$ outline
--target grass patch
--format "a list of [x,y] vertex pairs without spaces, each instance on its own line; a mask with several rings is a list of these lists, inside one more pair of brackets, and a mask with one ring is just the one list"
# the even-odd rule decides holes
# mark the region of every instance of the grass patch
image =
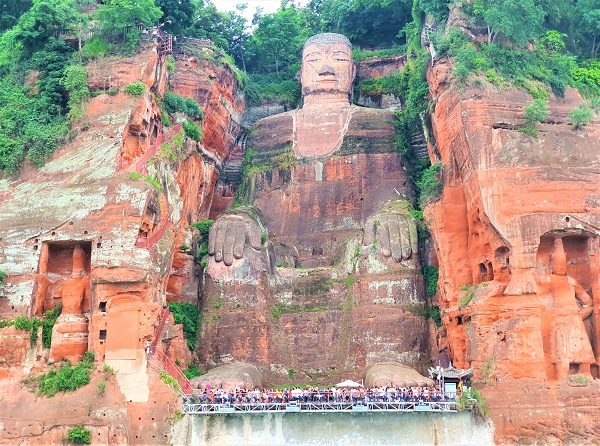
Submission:
[[585,375],[581,373],[577,374],[568,375],[565,379],[567,381],[578,386],[586,386],[592,383],[592,379]]

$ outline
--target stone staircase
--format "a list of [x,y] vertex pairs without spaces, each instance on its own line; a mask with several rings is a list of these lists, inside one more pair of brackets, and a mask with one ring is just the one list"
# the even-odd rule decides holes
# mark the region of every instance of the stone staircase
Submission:
[[173,377],[184,395],[190,395],[194,392],[191,383],[176,364],[162,351],[161,340],[162,334],[170,313],[168,307],[164,307],[162,311],[156,333],[155,338],[151,344],[147,353],[148,355],[148,361]]

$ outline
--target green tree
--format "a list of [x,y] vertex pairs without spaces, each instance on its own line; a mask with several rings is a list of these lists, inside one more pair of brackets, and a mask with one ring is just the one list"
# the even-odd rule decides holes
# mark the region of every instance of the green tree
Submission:
[[534,126],[538,123],[544,122],[546,119],[549,113],[546,100],[542,99],[535,99],[533,104],[530,104],[525,107],[525,118],[530,125]]
[[[165,24],[164,29],[169,32],[179,35],[182,35],[186,29],[193,25],[195,18],[196,6],[192,0],[155,0],[155,5],[163,11],[165,15],[161,19]],[[169,21],[172,23],[165,23]]]
[[268,68],[275,68],[278,78],[280,77],[280,69],[282,66],[298,60],[301,44],[299,36],[301,31],[297,16],[296,8],[293,6],[286,6],[284,1],[281,9],[275,13],[257,17],[257,27],[252,36],[251,41],[256,48],[256,54],[262,54],[265,61],[264,65]]
[[96,11],[95,16],[101,23],[104,30],[112,31],[121,29],[131,25],[142,24],[147,26],[156,25],[158,20],[162,17],[163,13],[161,9],[154,4],[154,0],[108,0],[99,6]]
[[32,6],[32,0],[3,0],[0,4],[0,32],[12,28],[17,22],[20,16]]
[[196,19],[192,27],[186,31],[187,35],[193,37],[210,39],[216,45],[223,49],[236,59],[236,62],[245,70],[247,51],[246,45],[249,35],[246,29],[247,25],[247,21],[242,15],[247,6],[246,4],[237,5],[235,11],[222,12],[217,10],[213,4],[205,4],[201,1],[196,13]]
[[503,35],[515,44],[519,46],[523,46],[536,37],[542,32],[546,14],[539,0],[475,0],[473,8],[474,14],[483,20],[487,27],[488,33],[488,43],[496,42],[499,34]]
[[11,31],[13,34],[12,38],[18,47],[12,49],[24,49],[24,56],[29,56],[34,52],[42,49],[50,40],[56,30],[68,28],[79,20],[79,14],[75,8],[75,4],[73,0],[33,0],[32,7],[20,17],[18,22]]
[[75,64],[66,68],[64,77],[61,81],[62,84],[67,91],[69,95],[68,105],[69,109],[69,117],[72,119],[79,119],[83,117],[85,109],[85,103],[89,97],[90,93],[86,83],[87,73],[83,66]]
[[371,47],[399,43],[397,37],[398,33],[406,24],[412,20],[411,13],[412,0],[322,0],[316,10],[322,20],[321,29],[325,31],[332,31],[344,34],[355,44]]
[[578,23],[577,31],[581,45],[589,52],[590,58],[595,59],[600,48],[600,2],[597,0],[578,0],[575,10],[574,22]]

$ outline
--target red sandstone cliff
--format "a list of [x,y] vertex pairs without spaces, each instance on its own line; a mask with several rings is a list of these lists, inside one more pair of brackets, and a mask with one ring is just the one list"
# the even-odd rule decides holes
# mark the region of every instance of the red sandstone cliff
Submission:
[[[20,314],[39,315],[61,303],[64,309],[54,328],[52,348],[44,349],[40,341],[30,347],[29,334],[10,327],[0,329],[0,383],[3,395],[0,407],[3,416],[1,442],[37,441],[48,444],[65,435],[67,427],[80,423],[94,428],[94,441],[110,444],[134,443],[164,444],[175,402],[171,393],[148,366],[145,352],[146,342],[153,339],[160,311],[168,300],[197,301],[199,277],[192,257],[180,251],[180,244],[192,244],[194,236],[188,225],[209,216],[219,166],[233,147],[236,120],[244,105],[231,70],[198,58],[195,66],[189,66],[189,59],[178,60],[175,74],[171,74],[174,91],[186,97],[195,97],[206,114],[201,124],[206,137],[202,144],[184,140],[184,147],[173,147],[177,159],[165,155],[163,147],[181,128],[163,129],[160,109],[155,99],[164,94],[169,74],[153,46],[130,58],[106,58],[88,66],[90,90],[97,94],[88,104],[85,129],[38,171],[25,171],[21,176],[0,180],[0,262],[9,275],[2,287],[0,301],[0,319],[13,318]],[[36,401],[34,411],[13,410],[8,407],[31,407],[33,396],[18,384],[29,371],[42,372],[61,359],[78,360],[87,349],[94,351],[97,362],[110,365],[117,371],[103,400],[96,398],[97,381],[57,402],[58,397]],[[192,358],[179,327],[169,331],[169,353],[185,366]],[[103,93],[140,81],[146,84],[146,92],[137,98],[121,92],[113,96]],[[156,185],[138,178],[137,172],[151,177]],[[217,83],[211,73],[218,73]]]
[[[600,387],[597,380],[587,387],[571,387],[567,376],[579,373],[598,379],[599,338],[600,328],[597,311],[600,298],[598,243],[600,220],[600,121],[597,117],[581,131],[574,131],[569,124],[568,113],[583,101],[576,90],[568,90],[565,99],[551,98],[549,104],[550,114],[545,123],[538,126],[539,136],[535,138],[516,131],[525,124],[524,107],[533,101],[526,92],[513,90],[500,91],[484,82],[482,87],[457,86],[449,76],[451,68],[446,62],[438,62],[429,72],[429,82],[436,107],[432,118],[433,132],[443,167],[443,194],[440,200],[428,206],[425,214],[433,236],[440,267],[439,293],[447,342],[456,367],[475,367],[475,375],[481,384],[496,428],[496,441],[500,444],[516,442],[570,443],[597,442],[600,425],[590,411],[599,405]],[[462,285],[474,285],[474,298],[463,309],[461,299],[468,291],[461,290]]]

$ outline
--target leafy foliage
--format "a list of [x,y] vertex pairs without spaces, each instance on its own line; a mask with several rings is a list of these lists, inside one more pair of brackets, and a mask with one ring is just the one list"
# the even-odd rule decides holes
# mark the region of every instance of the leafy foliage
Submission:
[[441,162],[436,162],[426,169],[423,173],[422,177],[417,182],[417,186],[420,192],[419,201],[423,205],[436,199],[441,194],[442,188],[440,177],[442,170],[442,166]]
[[66,439],[76,444],[91,444],[91,435],[92,431],[88,429],[85,429],[82,425],[78,425],[70,429],[69,429],[67,434]]
[[125,88],[125,92],[133,96],[139,96],[143,95],[146,89],[146,84],[142,82],[137,82],[127,85]]
[[199,368],[197,364],[193,363],[189,364],[189,365],[187,369],[183,370],[182,371],[188,380],[201,376],[203,374]]
[[51,310],[45,311],[42,321],[42,343],[44,348],[51,348],[52,334],[53,327],[57,319],[60,315],[63,307],[60,305]]
[[196,141],[199,142],[202,140],[202,131],[197,125],[190,121],[184,121],[183,124],[183,129],[185,134],[188,138]]
[[590,122],[594,116],[594,112],[591,108],[583,106],[577,107],[579,108],[574,109],[569,113],[569,117],[573,125],[573,129],[576,130],[580,129],[584,125]]
[[406,307],[406,311],[407,311],[415,315],[424,317],[426,319],[432,319],[437,327],[442,327],[441,310],[439,306],[435,305],[424,305],[416,304]]
[[5,271],[0,270],[0,284],[2,284],[8,275]]
[[90,370],[94,368],[94,356],[91,352],[87,352],[83,359],[73,367],[70,362],[63,362],[58,370],[52,370],[38,377],[37,381],[38,387],[38,395],[51,397],[60,392],[73,391],[82,386],[90,383]]
[[198,331],[201,319],[200,312],[196,306],[185,302],[171,302],[168,304],[170,310],[173,315],[175,323],[183,325],[184,336],[187,342],[189,350],[193,352],[195,349]]
[[154,0],[105,0],[97,9],[95,16],[100,22],[104,30],[115,30],[122,29],[128,26],[140,23],[149,26],[155,25],[158,19],[162,17],[163,13],[160,8],[156,6]]
[[476,389],[471,388],[469,389],[464,389],[457,401],[459,410],[471,410],[476,420],[480,422],[484,422],[490,417],[486,401],[482,394]]
[[427,265],[423,267],[423,274],[425,281],[427,293],[430,296],[436,295],[438,283],[439,277],[439,268],[434,266],[429,266]]
[[62,84],[67,91],[69,95],[68,105],[69,109],[69,116],[73,119],[79,119],[83,118],[85,109],[85,101],[90,97],[90,93],[86,83],[87,73],[84,67],[77,64],[68,66],[65,70],[64,76],[61,80]]
[[184,112],[189,118],[194,119],[202,119],[203,113],[197,102],[192,98],[183,99],[180,95],[170,92],[166,92],[164,96],[164,100],[163,104],[168,113]]

